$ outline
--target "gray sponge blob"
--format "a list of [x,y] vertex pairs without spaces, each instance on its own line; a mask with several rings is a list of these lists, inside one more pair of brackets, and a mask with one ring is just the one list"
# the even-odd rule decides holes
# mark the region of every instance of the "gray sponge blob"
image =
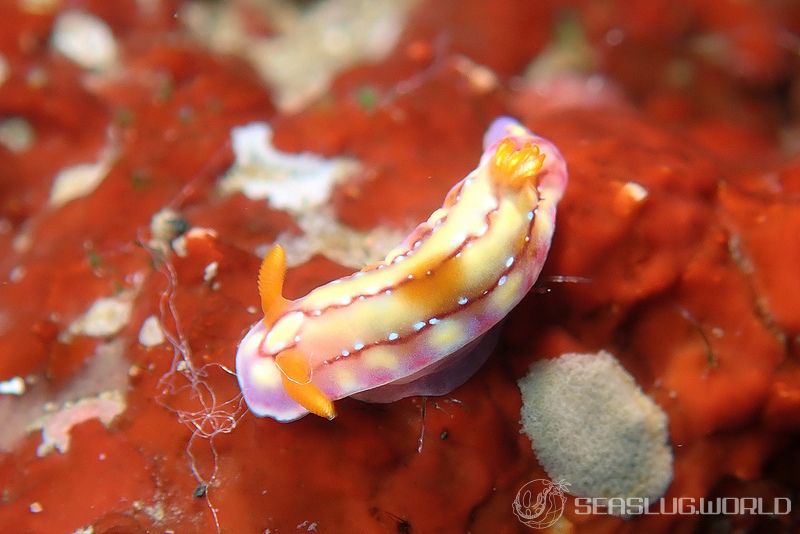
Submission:
[[595,354],[567,353],[555,359],[536,362],[519,384],[522,394],[522,431],[529,436],[538,459],[552,480],[568,484],[568,492],[582,497],[638,497],[653,500],[663,496],[672,479],[672,451],[668,443],[667,416],[657,404],[640,389],[632,377],[609,352],[601,351]]

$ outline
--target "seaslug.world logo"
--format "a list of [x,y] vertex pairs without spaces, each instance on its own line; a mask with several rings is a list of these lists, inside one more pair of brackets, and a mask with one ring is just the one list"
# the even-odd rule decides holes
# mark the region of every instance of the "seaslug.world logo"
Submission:
[[567,484],[563,482],[555,482],[545,479],[535,479],[527,483],[520,488],[512,505],[513,512],[520,521],[527,526],[536,529],[545,529],[555,524],[563,514],[566,501],[565,493]]
[[[650,515],[763,515],[776,516],[789,515],[792,510],[792,500],[788,497],[717,497],[713,498],[697,497],[675,497],[652,499],[645,497],[576,497],[570,508],[572,515],[610,515],[626,518]],[[555,482],[545,479],[535,479],[525,484],[519,489],[512,505],[513,512],[520,522],[533,529],[545,529],[556,524],[564,513],[568,483],[562,480]]]

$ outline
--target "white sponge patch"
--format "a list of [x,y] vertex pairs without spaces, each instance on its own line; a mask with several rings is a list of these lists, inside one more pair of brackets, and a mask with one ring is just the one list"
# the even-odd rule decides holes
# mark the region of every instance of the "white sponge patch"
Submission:
[[632,377],[609,352],[601,351],[596,354],[565,354],[556,359],[540,361],[531,366],[529,374],[519,381],[523,401],[522,414],[522,431],[530,437],[539,462],[553,480],[568,484],[569,493],[584,497],[639,497],[653,500],[663,496],[672,479],[672,451],[668,443],[667,418],[659,406],[640,389]]

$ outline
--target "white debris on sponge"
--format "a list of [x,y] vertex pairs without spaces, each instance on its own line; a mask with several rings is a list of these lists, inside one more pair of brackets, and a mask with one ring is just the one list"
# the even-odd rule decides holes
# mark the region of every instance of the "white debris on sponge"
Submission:
[[49,15],[55,13],[60,6],[61,0],[20,0],[18,3],[19,7],[25,12],[36,15]]
[[0,144],[10,151],[16,153],[24,152],[31,148],[35,141],[35,133],[32,127],[28,121],[21,117],[10,117],[0,121]]
[[24,394],[26,390],[26,385],[23,377],[16,376],[4,381],[0,381],[0,394],[10,395],[14,395],[18,396]]
[[415,0],[330,0],[325,2],[320,2],[297,17],[288,21],[281,34],[276,37],[254,41],[247,54],[254,67],[274,90],[278,107],[285,112],[298,112],[309,102],[323,94],[336,74],[352,66],[365,61],[380,61],[393,49],[403,29],[406,16],[411,7],[415,4]]
[[526,377],[519,381],[523,401],[522,420],[523,432],[530,437],[539,462],[552,479],[569,484],[569,493],[584,497],[636,497],[656,499],[664,494],[672,480],[672,452],[668,443],[667,416],[655,402],[642,392],[632,377],[610,353],[602,351],[595,354],[565,354],[555,359],[535,363]]
[[111,143],[102,152],[97,162],[79,164],[62,169],[56,176],[53,182],[49,199],[50,206],[57,208],[73,200],[89,195],[101,184],[108,174],[116,158],[118,148]]
[[[325,93],[334,77],[340,72],[365,61],[380,61],[394,48],[404,27],[408,13],[418,0],[327,0],[307,6],[290,2],[261,2],[244,10],[237,2],[188,2],[182,7],[179,18],[193,36],[217,52],[237,55],[248,61],[266,83],[270,85],[278,107],[284,112],[297,112]],[[249,30],[248,18],[259,12],[274,31],[269,37]]]
[[489,93],[499,87],[500,83],[495,72],[486,66],[478,64],[465,56],[457,56],[454,60],[456,69],[465,77],[468,82],[471,89],[477,94],[481,95]]
[[6,58],[4,54],[0,54],[0,85],[1,87],[10,76],[10,67]]
[[[205,2],[186,2],[181,6],[178,18],[194,38],[215,52],[232,55],[243,55],[248,47],[253,37],[248,34],[247,21],[238,3],[228,2],[211,3]],[[266,9],[273,3],[265,3],[260,6]]]
[[169,207],[164,207],[152,216],[150,224],[151,238],[148,243],[149,247],[165,254],[170,250],[172,242],[189,230],[189,223],[179,212]]
[[625,183],[622,187],[622,192],[635,202],[640,202],[646,199],[648,195],[648,190],[643,186],[635,182],[630,181]]
[[69,448],[69,433],[72,426],[95,417],[107,424],[125,409],[124,395],[127,387],[130,363],[125,354],[125,341],[116,340],[110,343],[100,344],[83,369],[62,389],[55,391],[52,385],[43,380],[29,381],[25,394],[20,396],[0,395],[0,421],[4,422],[0,436],[0,452],[8,452],[14,449],[29,432],[42,430],[42,442],[37,452],[43,455],[55,450],[63,452]]
[[111,336],[119,332],[130,320],[133,302],[133,296],[131,292],[124,292],[114,297],[100,298],[93,303],[86,313],[76,319],[69,327],[69,333],[73,335],[83,335],[102,338]]
[[[292,267],[306,263],[314,254],[320,254],[341,265],[357,269],[381,259],[400,242],[409,230],[402,230],[385,226],[378,226],[366,232],[354,229],[339,222],[330,207],[325,207],[297,215],[295,220],[303,232],[300,236],[287,232],[279,235],[276,240],[285,249],[287,266]],[[271,243],[258,248],[255,252],[262,258],[273,244]]]
[[290,154],[282,152],[272,146],[272,131],[268,124],[258,122],[231,129],[231,134],[235,163],[220,183],[220,190],[225,194],[241,192],[250,199],[268,199],[270,206],[292,212],[297,212],[323,205],[327,202],[336,183],[342,181],[359,167],[354,160],[343,158],[328,159],[312,154]]
[[69,10],[61,14],[55,22],[52,38],[52,45],[60,53],[83,68],[100,71],[108,69],[116,63],[118,54],[117,45],[113,34],[109,26],[101,19],[91,14],[77,10]]
[[172,250],[180,257],[187,257],[189,250],[189,242],[193,240],[213,240],[217,238],[217,233],[214,229],[201,227],[193,227],[185,233],[174,239],[171,243]]
[[151,315],[143,321],[138,337],[139,343],[143,346],[149,348],[160,345],[166,340],[159,320],[155,315]]
[[42,441],[37,448],[37,456],[42,457],[55,450],[63,454],[69,450],[70,432],[73,426],[92,419],[99,419],[107,428],[114,418],[125,410],[126,405],[122,393],[115,391],[101,393],[96,397],[82,399],[74,403],[68,403],[52,416],[47,417],[37,425],[42,427]]
[[[137,500],[132,502],[132,506],[135,511],[142,511],[152,520],[157,523],[163,522],[166,517],[166,512],[163,503],[157,502],[151,505],[147,505],[143,501]],[[176,531],[168,530],[163,532],[166,534],[174,533]]]
[[219,263],[217,261],[213,261],[205,266],[204,271],[204,278],[203,276],[205,282],[211,282],[217,276],[219,267]]

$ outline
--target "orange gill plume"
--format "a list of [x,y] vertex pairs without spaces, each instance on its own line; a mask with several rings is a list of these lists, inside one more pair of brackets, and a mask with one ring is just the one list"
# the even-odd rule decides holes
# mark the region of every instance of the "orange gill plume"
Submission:
[[545,155],[541,153],[538,146],[527,142],[520,149],[514,139],[506,138],[499,143],[492,158],[490,170],[492,177],[497,184],[516,189],[520,188],[539,172],[542,167]]

